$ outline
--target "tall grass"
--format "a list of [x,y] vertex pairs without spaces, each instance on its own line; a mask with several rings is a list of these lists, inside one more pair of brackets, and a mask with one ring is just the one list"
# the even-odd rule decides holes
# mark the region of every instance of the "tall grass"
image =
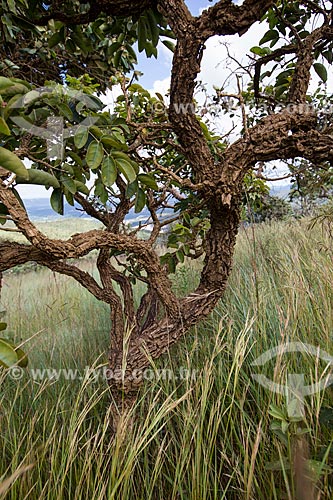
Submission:
[[[332,340],[333,324],[333,252],[329,236],[315,227],[310,233],[305,223],[294,222],[259,226],[254,230],[242,230],[238,241],[234,268],[226,295],[209,319],[191,331],[183,342],[174,348],[149,371],[135,410],[134,427],[126,420],[120,425],[116,438],[112,439],[108,425],[108,389],[102,378],[94,378],[85,372],[85,367],[97,368],[105,363],[108,345],[109,311],[67,278],[40,271],[7,276],[2,300],[13,339],[17,342],[32,337],[24,346],[29,353],[30,368],[44,367],[77,369],[82,378],[34,380],[28,369],[20,381],[13,380],[8,372],[1,372],[0,415],[0,495],[7,499],[110,499],[175,500],[236,499],[259,500],[296,498],[297,474],[293,474],[293,463],[300,459],[307,462],[308,472],[300,472],[302,481],[307,473],[315,487],[315,498],[328,499],[333,497],[332,464],[333,395],[331,387],[306,398],[304,419],[290,419],[285,396],[268,391],[254,380],[252,372],[264,373],[275,381],[285,383],[287,373],[305,373],[307,383],[318,382],[327,368],[318,358],[299,353],[279,355],[259,370],[251,364],[256,358],[272,347],[289,342],[302,342],[318,346],[333,354]],[[180,295],[193,288],[198,279],[197,268],[187,264],[177,274],[174,285]],[[307,443],[308,453],[297,457],[296,443]]]

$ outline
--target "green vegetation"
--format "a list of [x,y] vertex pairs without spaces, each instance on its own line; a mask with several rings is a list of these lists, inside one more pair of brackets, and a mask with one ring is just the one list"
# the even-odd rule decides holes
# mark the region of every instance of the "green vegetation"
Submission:
[[[112,426],[116,434],[119,420],[136,401],[145,370],[165,354],[189,331],[212,313],[224,295],[233,262],[236,237],[241,220],[240,206],[245,203],[247,210],[260,210],[260,219],[287,218],[290,209],[278,199],[262,199],[269,191],[266,181],[288,178],[280,172],[281,161],[286,163],[301,198],[317,183],[317,165],[323,172],[314,199],[322,192],[321,180],[331,184],[333,158],[331,98],[327,94],[328,68],[333,64],[333,8],[325,0],[247,0],[240,4],[231,0],[216,2],[194,17],[184,0],[127,0],[52,2],[45,0],[2,0],[0,7],[1,22],[0,103],[0,225],[12,222],[31,244],[30,248],[17,242],[0,241],[0,273],[31,262],[72,278],[99,300],[109,305],[111,318],[109,369],[124,375],[108,380],[113,400]],[[19,195],[20,184],[46,186],[51,207],[58,215],[64,215],[65,202],[98,220],[104,228],[72,235],[71,241],[53,240],[35,227]],[[228,50],[221,69],[230,74],[218,75],[213,97],[201,69],[205,49],[212,37],[243,36],[258,22],[257,41],[250,37],[243,52],[252,56],[238,62]],[[157,59],[160,43],[172,51],[169,97],[143,89],[136,51]],[[205,266],[195,268],[197,287],[187,295],[183,285],[180,300],[173,291],[172,282],[185,279],[190,259],[199,262],[204,258]],[[256,268],[248,261],[256,276],[254,320],[259,338],[267,314],[260,310],[261,285]],[[81,259],[93,251],[98,252],[96,278],[80,269]],[[18,348],[1,340],[2,364],[8,366],[18,359]],[[104,96],[108,90],[116,92],[115,101],[105,108]],[[134,211],[141,225],[125,228]],[[157,245],[166,228],[171,228],[164,246]],[[276,430],[286,430],[285,416],[281,414]],[[136,290],[138,280],[146,286],[142,296]],[[151,232],[149,238],[139,238],[139,229]],[[311,172],[303,182],[303,170]]]
[[[304,420],[289,420],[285,397],[268,391],[255,382],[250,374],[261,371],[250,365],[257,357],[276,345],[296,341],[312,344],[332,353],[333,311],[333,291],[332,244],[328,230],[319,224],[309,231],[309,221],[266,224],[240,231],[233,272],[226,296],[208,320],[192,330],[185,340],[154,366],[154,371],[166,367],[179,377],[162,376],[146,382],[136,406],[137,420],[120,423],[115,439],[110,438],[109,415],[104,413],[110,397],[105,381],[87,376],[83,379],[35,380],[27,369],[20,381],[13,381],[9,372],[1,372],[0,415],[0,495],[9,500],[24,499],[167,499],[196,500],[217,499],[273,499],[294,498],[297,480],[289,465],[298,458],[294,442],[302,438],[308,442],[311,477],[323,499],[333,498],[332,457],[333,394],[330,388],[306,398]],[[86,366],[97,369],[106,363],[110,329],[108,308],[68,278],[43,271],[5,275],[2,302],[11,331],[11,340],[23,346],[29,357],[29,368],[77,369],[84,376]],[[286,373],[305,373],[307,383],[321,380],[326,365],[314,357],[295,353],[275,358],[260,370],[271,378],[284,384]],[[176,274],[174,285],[180,296],[193,289],[198,279],[198,269],[185,261]],[[180,377],[180,367],[186,368],[188,377]],[[92,263],[85,262],[86,269],[91,271]]]

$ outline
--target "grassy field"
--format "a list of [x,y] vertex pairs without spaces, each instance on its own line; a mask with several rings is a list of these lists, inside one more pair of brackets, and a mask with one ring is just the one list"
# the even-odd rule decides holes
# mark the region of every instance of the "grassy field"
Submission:
[[[185,341],[174,348],[149,371],[136,408],[135,426],[131,428],[125,421],[115,439],[111,439],[108,427],[108,388],[100,374],[106,362],[109,325],[108,310],[68,278],[42,270],[6,275],[2,299],[12,340],[25,343],[24,348],[29,354],[29,367],[20,380],[13,380],[13,373],[0,372],[0,497],[13,500],[38,499],[207,500],[238,499],[255,500],[307,498],[328,499],[333,498],[333,394],[331,386],[304,399],[304,417],[292,417],[292,399],[264,388],[252,377],[253,373],[262,374],[285,385],[287,373],[305,374],[306,384],[319,383],[329,373],[327,363],[317,356],[298,352],[279,355],[261,367],[253,366],[254,360],[274,346],[295,342],[307,343],[333,354],[333,244],[328,233],[319,226],[309,232],[307,222],[274,223],[243,230],[239,236],[234,267],[227,294],[210,318],[189,333]],[[178,270],[174,283],[175,289],[182,294],[194,287],[198,279],[198,269],[187,264]],[[75,380],[67,380],[65,374],[58,379],[50,377],[36,379],[31,370],[39,368],[68,369],[77,370]],[[307,475],[316,490],[311,495]],[[86,367],[96,370],[89,376]],[[302,497],[300,487],[307,489]],[[84,264],[89,270],[93,262]]]
[[[91,218],[81,218],[67,218],[56,220],[50,222],[42,221],[35,224],[37,228],[51,238],[57,239],[60,238],[65,239],[77,233],[94,229],[98,229],[102,227],[102,224]],[[15,228],[14,223],[9,222],[8,221],[4,227],[12,230],[6,231],[0,230],[0,239],[14,241],[22,243],[26,243],[27,241],[23,235],[13,230]]]

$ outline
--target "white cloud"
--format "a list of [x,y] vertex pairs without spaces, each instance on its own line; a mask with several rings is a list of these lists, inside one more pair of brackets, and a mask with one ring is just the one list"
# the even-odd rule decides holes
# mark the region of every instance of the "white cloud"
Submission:
[[153,94],[157,92],[163,95],[164,97],[167,93],[168,94],[170,87],[170,83],[171,79],[172,78],[168,77],[162,80],[155,80],[153,86],[154,87],[148,91]]
[[231,56],[244,65],[248,64],[247,54],[250,54],[250,48],[258,43],[260,39],[267,30],[267,24],[256,24],[245,34],[240,37],[237,35],[221,37],[213,37],[207,41],[202,63],[202,69],[198,79],[211,86],[216,85],[220,86],[226,81],[230,91],[236,90],[236,77],[235,72],[237,65],[235,62],[228,58],[227,45]]

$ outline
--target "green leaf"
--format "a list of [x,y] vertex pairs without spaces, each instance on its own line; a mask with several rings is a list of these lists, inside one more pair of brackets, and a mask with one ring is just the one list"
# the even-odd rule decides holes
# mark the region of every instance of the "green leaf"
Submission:
[[146,56],[150,58],[153,55],[156,59],[157,57],[157,49],[150,41],[146,41],[145,46],[145,48]]
[[18,348],[16,348],[15,351],[18,358],[18,360],[17,365],[23,368],[26,368],[28,364],[28,358],[26,354],[22,349]]
[[305,30],[301,30],[303,31],[299,32],[299,36],[301,39],[305,39],[306,38],[310,35],[309,31]]
[[104,186],[100,180],[101,179],[97,179],[95,185],[95,196],[98,196],[101,201],[104,205],[107,203],[108,199],[108,193]]
[[24,94],[28,92],[28,88],[24,85],[19,83],[15,83],[15,84],[9,87],[7,87],[1,91],[1,94],[7,98],[8,97],[13,96],[17,94]]
[[17,365],[24,368],[28,365],[28,358],[25,352],[20,348],[16,347],[14,343],[13,343],[7,339],[0,339],[1,340],[2,340],[12,347],[14,350],[18,358]]
[[115,182],[117,178],[118,173],[115,161],[111,156],[107,156],[103,161],[101,169],[101,173],[102,181],[105,186],[111,187]]
[[18,83],[26,87],[26,88],[25,92],[32,89],[32,85],[26,81],[19,78],[11,78],[11,79],[14,83]]
[[79,127],[74,137],[74,142],[75,146],[79,149],[83,148],[85,146],[87,142],[89,133],[88,132],[88,128],[86,127]]
[[[113,61],[114,67],[117,68],[119,67],[120,60],[123,52],[124,51],[120,50],[115,53]],[[97,66],[101,67],[101,65],[103,65],[106,64],[101,61],[96,61]],[[103,69],[102,67],[101,69]]]
[[275,98],[278,99],[288,90],[289,86],[287,85],[282,85],[275,88]]
[[59,188],[53,190],[50,200],[51,206],[54,211],[61,215],[64,215],[64,196],[62,190]]
[[[63,189],[66,200],[69,205],[74,206],[75,203],[74,202],[73,193],[67,189],[65,186]],[[75,188],[76,190],[76,185]]]
[[328,50],[322,53],[322,54],[325,59],[330,63],[328,64],[332,64],[333,60],[333,54],[332,50]]
[[194,217],[190,222],[191,226],[194,227],[198,225],[201,221],[202,220],[198,217]]
[[[287,421],[282,421],[281,426],[281,431],[285,434],[286,434],[288,430],[289,424]],[[296,399],[293,401],[297,401]],[[289,408],[288,409],[289,411]]]
[[68,155],[74,162],[76,166],[82,166],[82,161],[78,154],[72,151],[68,151]]
[[83,182],[76,180],[74,180],[75,185],[76,187],[76,191],[78,191],[86,195],[89,195],[89,191],[90,192],[88,188]]
[[125,144],[125,138],[121,129],[117,128],[116,130],[113,130],[113,135],[117,141],[123,144],[124,142]]
[[2,76],[0,76],[0,93],[1,95],[2,91],[14,85],[16,84],[13,81],[6,77]]
[[40,170],[30,168],[28,172],[29,179],[27,180],[17,175],[16,180],[17,184],[30,184],[43,185],[49,187],[59,188],[60,186],[59,182],[55,176],[47,172]]
[[263,57],[271,53],[272,53],[272,51],[271,49],[267,47],[263,48],[258,46],[255,46],[250,49],[250,51],[253,53],[260,56],[261,57]]
[[3,322],[0,322],[0,331],[2,331],[6,329],[7,327],[7,323]]
[[273,404],[271,404],[269,410],[269,414],[275,418],[283,421],[287,419],[285,412],[283,411],[275,405]]
[[[22,95],[15,95],[8,100],[7,99],[7,104],[3,111],[3,115],[6,120],[8,117],[13,111],[14,109],[16,112],[15,103],[18,101],[23,102],[21,101]],[[1,95],[1,91],[0,93]]]
[[62,31],[60,31],[55,33],[49,38],[48,43],[48,47],[51,48],[52,48],[62,42],[64,42],[64,32]]
[[121,151],[114,151],[113,150],[112,155],[116,161],[118,159],[123,159],[131,164],[131,165],[136,173],[136,176],[139,172],[139,166],[132,160],[131,160],[127,154]]
[[313,66],[317,74],[321,79],[324,83],[326,83],[328,78],[328,74],[326,69],[324,65],[320,63],[315,63]]
[[179,262],[184,263],[185,257],[183,251],[179,250],[176,252],[176,256]]
[[167,261],[168,266],[168,270],[170,274],[174,274],[176,271],[176,266],[177,264],[175,256],[170,254]]
[[138,33],[138,48],[139,52],[142,52],[145,48],[145,46],[147,38],[147,31],[144,17],[142,16],[141,16],[138,22],[137,35]]
[[27,180],[29,179],[28,171],[21,160],[12,152],[0,146],[0,166],[9,171]]
[[162,42],[170,51],[174,52],[175,50],[175,44],[172,42],[168,40],[163,40]]
[[136,173],[133,167],[129,161],[119,157],[115,159],[116,165],[118,169],[126,178],[130,183],[134,182],[136,179]]
[[159,189],[157,184],[153,176],[148,174],[139,174],[138,176],[138,180],[148,187],[156,191]]
[[70,121],[74,120],[73,119],[73,113],[69,106],[65,103],[59,103],[58,105],[58,109],[61,111],[62,115]]
[[261,45],[269,41],[278,39],[280,35],[278,31],[276,30],[269,30],[260,41],[259,44]]
[[156,20],[154,12],[152,9],[148,9],[146,12],[147,19],[149,23],[149,26],[151,34],[151,39],[154,46],[157,46],[159,39],[159,33],[160,33],[157,20]]
[[200,121],[199,123],[203,132],[204,136],[205,136],[206,140],[210,141],[212,140],[212,136],[207,126],[204,122]]
[[84,54],[86,54],[90,51],[92,47],[91,46],[90,40],[83,36],[83,33],[80,31],[75,32],[71,34],[71,38],[74,42],[81,50]]
[[3,117],[0,117],[0,133],[4,134],[5,135],[10,135],[11,133],[9,128]]
[[[77,191],[77,187],[74,181],[74,180],[69,177],[63,177],[61,180],[62,183],[65,187],[71,194],[75,194]],[[73,198],[69,197],[70,200],[69,203],[72,204],[72,199]],[[67,199],[67,196],[66,197]]]
[[90,135],[91,134],[93,135],[95,139],[100,139],[103,135],[103,134],[102,130],[98,127],[94,125],[89,128]]
[[117,42],[112,43],[108,49],[107,53],[108,57],[112,57],[117,50],[122,46],[122,43],[117,41]]
[[131,199],[135,194],[136,196],[137,190],[138,192],[139,186],[137,181],[136,179],[133,183],[129,183],[126,188],[126,197],[127,199]]
[[108,146],[115,149],[125,151],[129,150],[127,145],[116,140],[109,136],[102,136],[101,139],[100,139],[103,144],[103,145]]
[[96,141],[92,141],[89,145],[87,152],[86,160],[88,167],[94,170],[99,167],[103,159],[104,153],[103,147],[101,143]]
[[294,72],[294,69],[292,68],[289,69],[284,71],[279,74],[276,79],[276,86],[285,85],[283,84],[288,84],[290,81]]
[[18,360],[18,357],[15,351],[4,339],[0,339],[0,366],[2,366],[6,368],[10,367],[16,364]]
[[8,215],[9,213],[8,208],[4,204],[0,202],[0,215]]
[[138,213],[142,211],[146,203],[146,196],[144,191],[140,188],[139,188],[137,192],[136,200],[135,205],[135,213]]
[[130,44],[126,44],[126,49],[130,57],[133,59],[134,63],[137,63],[137,58],[136,54],[134,50]]
[[31,105],[34,101],[39,100],[40,100],[41,96],[40,92],[39,92],[35,90],[30,90],[25,94],[23,99],[22,100],[22,107],[25,106]]
[[15,1],[13,0],[7,0],[7,2],[9,9],[12,13],[17,14],[17,9],[15,3]]

